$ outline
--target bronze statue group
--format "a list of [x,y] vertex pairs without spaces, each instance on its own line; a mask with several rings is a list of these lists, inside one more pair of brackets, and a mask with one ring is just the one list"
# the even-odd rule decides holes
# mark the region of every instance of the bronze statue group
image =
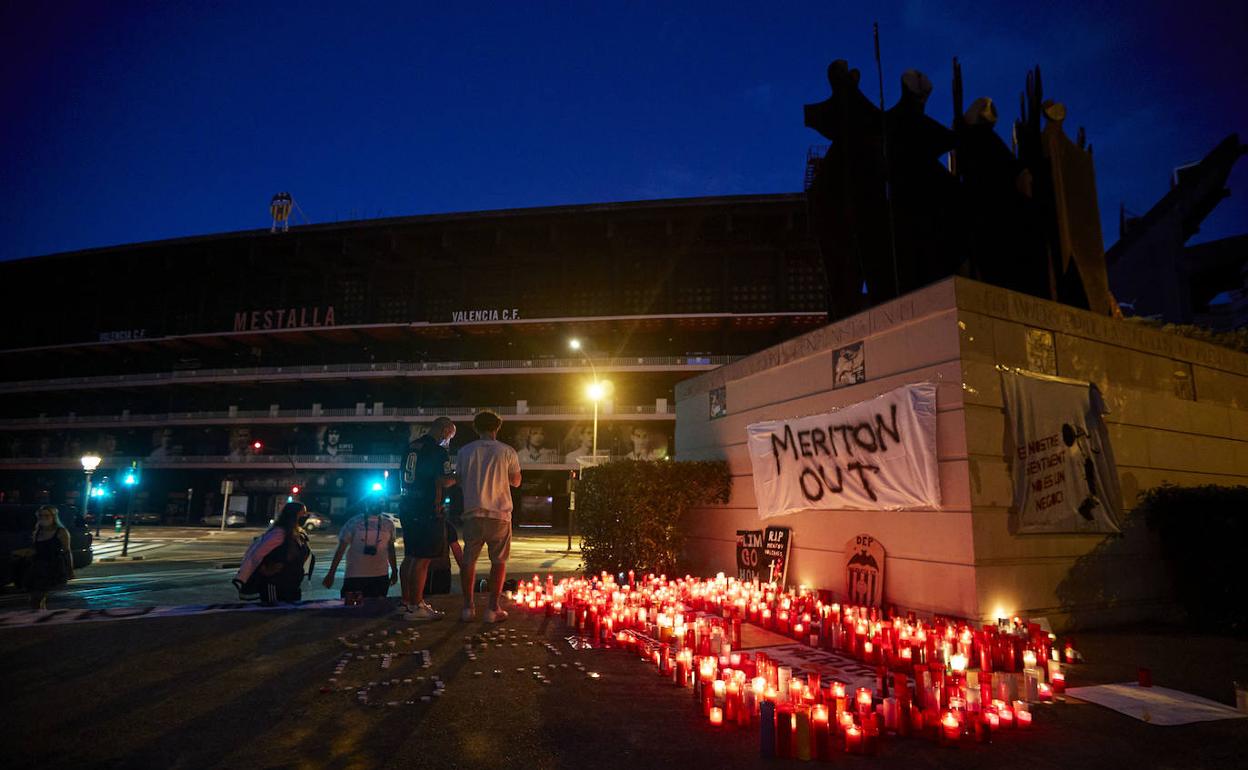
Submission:
[[1011,147],[995,132],[999,114],[992,98],[979,98],[963,108],[961,67],[953,60],[953,121],[948,127],[925,113],[933,85],[923,73],[908,69],[901,77],[901,98],[889,109],[878,107],[859,88],[860,72],[839,59],[827,67],[831,97],[805,107],[805,124],[831,141],[825,156],[812,159],[814,173],[807,191],[812,225],[826,270],[829,319],[842,318],[954,274],[1110,315],[1118,313],[1108,286],[1091,151],[1081,128],[1074,142],[1064,133],[1065,106],[1044,98],[1039,67],[1028,73],[1019,119],[1013,124]]

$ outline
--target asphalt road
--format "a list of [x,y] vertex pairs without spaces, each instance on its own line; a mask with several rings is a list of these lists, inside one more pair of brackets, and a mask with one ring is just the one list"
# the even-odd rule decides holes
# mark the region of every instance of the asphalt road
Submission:
[[[759,759],[757,729],[713,728],[705,723],[688,690],[676,688],[635,657],[616,650],[576,650],[566,643],[561,621],[517,613],[500,627],[445,619],[416,625],[395,620],[388,604],[355,608],[270,610],[0,629],[0,689],[10,707],[0,725],[5,767],[214,768],[497,768],[536,769],[778,768],[795,762]],[[1243,767],[1248,720],[1229,720],[1163,728],[1090,704],[1070,702],[1034,708],[1035,728],[998,734],[993,744],[942,748],[929,739],[888,738],[877,758],[837,757],[835,764],[854,767],[1099,768]],[[1084,635],[1079,644],[1091,662],[1071,671],[1071,685],[1131,680],[1138,665],[1151,666],[1156,683],[1229,701],[1231,679],[1248,661],[1248,643],[1169,631]],[[430,668],[422,668],[423,657],[406,655],[384,669],[372,650],[346,647],[340,637],[360,643],[396,642],[397,650],[429,650]],[[365,656],[334,672],[347,652]],[[434,696],[433,675],[446,684],[442,696]],[[455,597],[436,597],[435,603],[452,610]],[[359,702],[359,690],[370,690],[370,705]]]
[[[219,530],[204,528],[134,527],[127,555],[142,557],[137,560],[121,560],[122,538],[106,530],[95,544],[96,562],[79,571],[76,579],[50,597],[49,608],[101,608],[203,604],[233,600],[238,597],[230,581],[245,550],[263,530],[254,528]],[[514,535],[509,570],[515,576],[552,573],[563,574],[574,572],[580,564],[579,554],[557,553],[567,547],[566,536],[527,533],[521,529]],[[321,583],[338,542],[333,533],[312,533],[311,541],[317,562],[313,581],[304,584],[304,599],[336,598],[344,569],[340,566],[335,589],[325,589]],[[29,599],[11,586],[0,595],[0,611],[25,608]],[[489,570],[484,551],[477,567],[480,575]],[[452,591],[458,593],[457,574],[453,568]],[[402,559],[402,539],[398,551]],[[397,596],[397,585],[390,593]]]

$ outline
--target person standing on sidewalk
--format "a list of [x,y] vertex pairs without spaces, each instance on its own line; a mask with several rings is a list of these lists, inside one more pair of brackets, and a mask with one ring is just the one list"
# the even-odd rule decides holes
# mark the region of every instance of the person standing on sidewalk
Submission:
[[496,439],[503,420],[494,412],[482,411],[475,416],[473,423],[479,439],[464,446],[457,454],[457,469],[464,500],[462,535],[464,539],[463,565],[460,573],[464,602],[460,620],[469,622],[475,618],[474,591],[475,565],[483,546],[487,546],[491,567],[488,586],[490,591],[489,604],[484,619],[491,623],[505,620],[508,614],[499,604],[511,542],[512,488],[521,486],[521,473],[519,455],[512,447]]
[[75,577],[71,553],[69,533],[60,521],[58,508],[50,505],[42,505],[36,511],[36,526],[31,536],[33,548],[14,550],[14,555],[29,558],[22,581],[24,588],[29,592],[31,609],[46,610],[47,598],[50,591],[61,586]]
[[432,423],[429,432],[409,444],[401,474],[400,520],[403,529],[405,557],[402,568],[402,600],[405,610],[405,618],[411,620],[439,619],[444,614],[433,608],[425,601],[424,594],[431,560],[446,558],[448,546],[447,512],[444,504],[445,490],[456,483],[453,476],[448,447],[456,432],[456,426],[449,418],[439,417]]
[[390,586],[398,582],[399,576],[395,552],[395,527],[393,521],[378,510],[373,510],[370,502],[363,513],[357,515],[344,524],[339,534],[339,544],[323,582],[325,588],[332,588],[337,568],[346,554],[346,571],[340,594],[345,599],[351,594],[358,594],[367,599],[385,598]]

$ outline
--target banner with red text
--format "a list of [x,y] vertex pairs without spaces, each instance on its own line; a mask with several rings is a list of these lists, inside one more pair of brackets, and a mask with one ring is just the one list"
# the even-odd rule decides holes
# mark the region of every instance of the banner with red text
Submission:
[[936,436],[936,384],[922,383],[902,387],[868,400],[826,414],[756,423],[746,427],[758,509],[761,519],[809,509],[897,510],[940,507]]
[[1097,387],[1086,382],[1018,370],[1004,370],[1002,375],[1014,484],[1014,505],[1018,518],[1018,533],[1104,533],[1120,531],[1121,494],[1111,446],[1102,414],[1108,413]]

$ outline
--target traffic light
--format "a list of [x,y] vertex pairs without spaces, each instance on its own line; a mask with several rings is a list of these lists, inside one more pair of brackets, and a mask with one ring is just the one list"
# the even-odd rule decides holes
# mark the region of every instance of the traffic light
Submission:
[[263,443],[258,440],[253,442],[252,449],[258,454],[263,448]]
[[294,495],[298,495],[300,492],[300,487],[297,485],[292,485],[291,490],[291,494]]
[[132,462],[131,467],[124,472],[122,483],[128,487],[133,487],[138,485],[140,481],[140,469],[137,462]]
[[384,490],[384,486],[382,482],[378,481],[374,481],[370,487],[370,491],[374,493],[380,493]]

